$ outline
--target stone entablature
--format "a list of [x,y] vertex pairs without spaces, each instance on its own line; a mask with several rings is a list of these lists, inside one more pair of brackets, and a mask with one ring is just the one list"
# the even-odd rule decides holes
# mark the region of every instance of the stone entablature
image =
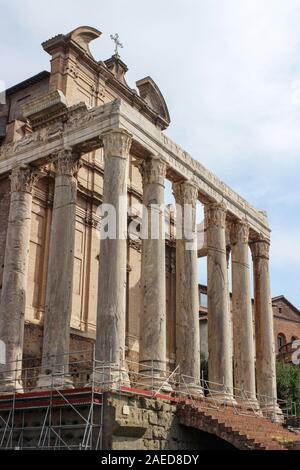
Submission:
[[[65,146],[74,148],[83,154],[101,147],[101,134],[111,129],[125,129],[133,135],[133,152],[136,146],[144,149],[145,155],[160,155],[168,166],[168,174],[172,175],[171,179],[186,179],[194,182],[199,189],[199,200],[203,202],[225,202],[229,214],[238,219],[247,218],[251,230],[250,239],[256,234],[263,235],[268,239],[270,235],[267,218],[264,212],[255,209],[202,165],[179,147],[167,137],[136,110],[121,100],[115,100],[114,102],[89,110],[83,103],[71,108],[66,108],[63,117],[60,129],[58,122],[46,127],[42,127],[13,144],[0,146],[0,175],[9,171],[17,163],[24,163],[28,164],[37,160],[44,161]],[[53,96],[49,97],[52,106]],[[33,112],[37,112],[36,107]]]

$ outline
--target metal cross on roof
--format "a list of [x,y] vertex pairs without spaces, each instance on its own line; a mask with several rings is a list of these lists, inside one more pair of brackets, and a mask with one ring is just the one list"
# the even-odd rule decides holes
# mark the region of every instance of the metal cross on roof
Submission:
[[115,56],[119,57],[118,49],[119,47],[122,48],[124,47],[122,43],[120,42],[118,33],[114,34],[116,35],[112,35],[111,33],[110,38],[114,41],[115,45]]

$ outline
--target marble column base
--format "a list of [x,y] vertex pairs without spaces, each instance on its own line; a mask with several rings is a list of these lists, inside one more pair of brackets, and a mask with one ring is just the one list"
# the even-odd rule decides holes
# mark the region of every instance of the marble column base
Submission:
[[62,376],[48,375],[40,375],[37,383],[36,390],[49,389],[53,388],[60,389],[73,389],[74,387],[73,382],[71,376],[65,376],[67,375]]
[[121,388],[119,387],[130,387],[130,381],[128,371],[125,369],[121,369],[116,366],[113,366],[109,368],[105,368],[105,370],[101,370],[101,369],[94,371],[87,386],[93,385],[100,388],[110,390],[116,390]]
[[233,395],[228,392],[219,390],[210,390],[208,397],[214,399],[227,405],[237,406],[237,402]]
[[15,393],[19,394],[23,394],[24,392],[23,386],[21,382],[17,381],[8,381],[4,384],[1,384],[0,387],[0,394],[6,395],[10,395]]
[[181,393],[199,397],[203,397],[204,395],[202,387],[199,384],[195,383],[182,383],[178,385],[176,389],[179,392],[183,392]]
[[138,380],[138,384],[135,386],[138,388],[143,388],[146,390],[163,393],[164,392],[169,393],[173,391],[173,389],[166,379],[165,377],[157,376],[153,375],[146,376],[146,373],[143,377],[139,376]]
[[260,407],[259,403],[257,399],[253,397],[245,398],[236,397],[236,402],[240,405],[249,409],[251,409],[255,411],[256,412],[260,412],[259,414],[261,414]]
[[284,419],[282,411],[277,403],[271,403],[267,404],[265,403],[261,403],[260,408],[263,415],[264,416],[272,420],[272,421],[280,424],[284,422]]

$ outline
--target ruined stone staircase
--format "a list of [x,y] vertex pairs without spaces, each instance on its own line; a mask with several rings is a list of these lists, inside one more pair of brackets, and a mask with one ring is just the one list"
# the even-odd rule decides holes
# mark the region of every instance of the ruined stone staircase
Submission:
[[205,408],[199,404],[183,404],[178,407],[178,417],[181,424],[187,427],[195,428],[215,435],[228,442],[240,450],[300,450],[300,436],[287,430],[281,425],[273,422],[266,418],[257,416],[253,413],[245,414],[238,412],[233,406],[224,406],[215,409],[211,408]]

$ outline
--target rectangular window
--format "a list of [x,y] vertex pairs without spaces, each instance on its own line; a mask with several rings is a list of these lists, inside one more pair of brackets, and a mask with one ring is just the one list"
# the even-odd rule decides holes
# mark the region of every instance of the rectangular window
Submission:
[[208,306],[208,301],[207,294],[203,293],[200,293],[200,307],[202,307],[207,308]]

